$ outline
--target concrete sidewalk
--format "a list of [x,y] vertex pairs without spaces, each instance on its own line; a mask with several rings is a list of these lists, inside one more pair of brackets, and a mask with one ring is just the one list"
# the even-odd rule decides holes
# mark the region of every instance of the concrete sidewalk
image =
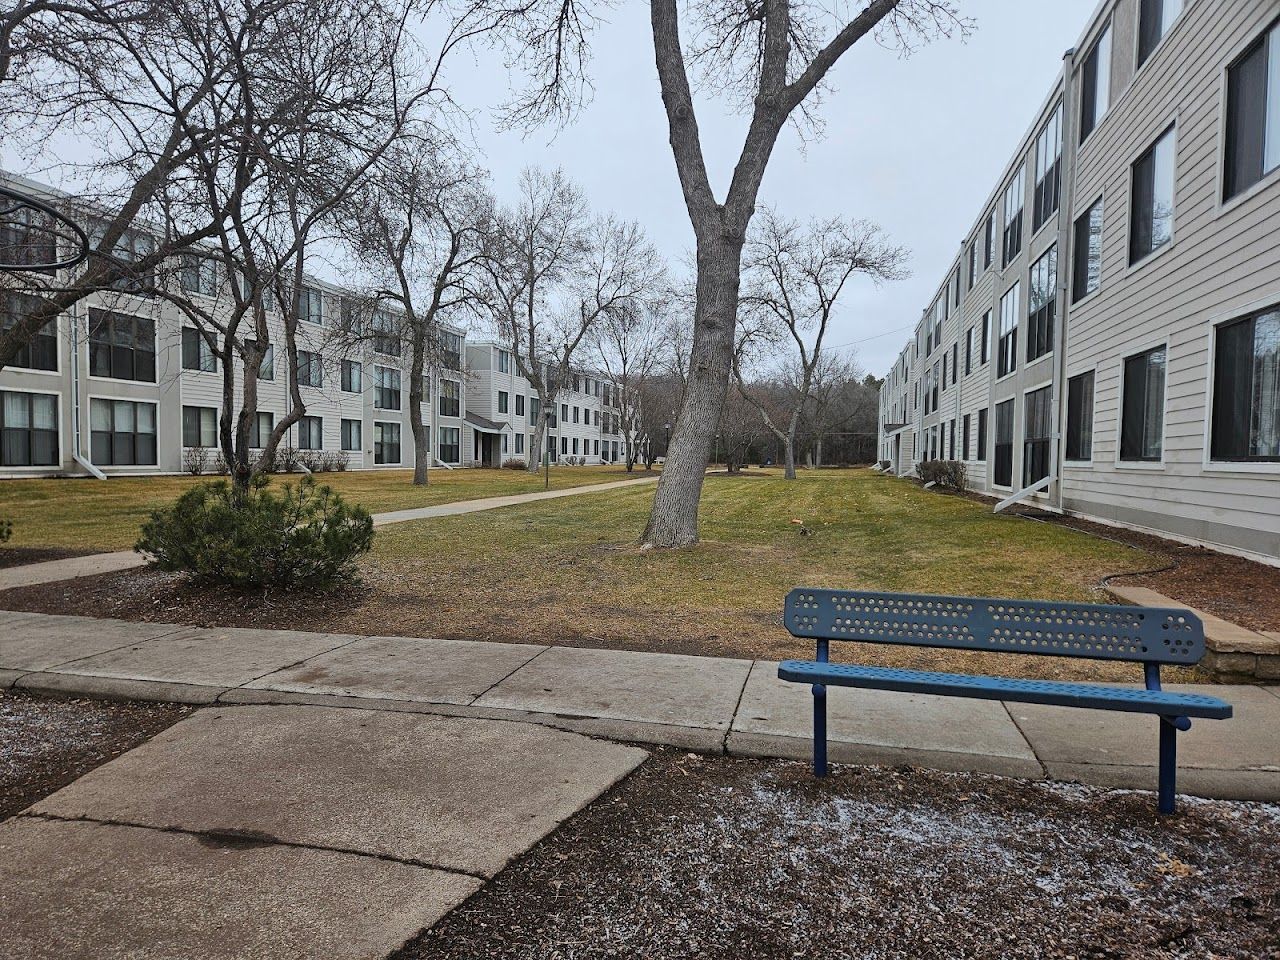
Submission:
[[[0,591],[115,572],[143,566],[146,561],[141,555],[128,550],[88,555],[0,569]],[[650,476],[556,490],[469,500],[373,514],[374,527],[415,520],[459,515],[490,510],[549,499],[554,499],[656,482],[656,477]]]
[[[801,759],[809,756],[811,700],[806,687],[777,680],[775,664],[762,661],[514,644],[143,624],[39,614],[0,613],[0,686],[83,695],[229,704],[302,704],[522,721],[629,742],[669,744],[700,751]],[[1153,717],[1043,706],[832,688],[829,696],[831,757],[839,762],[909,763],[942,769],[1073,780],[1106,786],[1154,788],[1158,722]],[[1280,686],[1172,687],[1219,694],[1236,706],[1231,721],[1198,721],[1180,739],[1180,789],[1187,793],[1234,799],[1280,800]]]

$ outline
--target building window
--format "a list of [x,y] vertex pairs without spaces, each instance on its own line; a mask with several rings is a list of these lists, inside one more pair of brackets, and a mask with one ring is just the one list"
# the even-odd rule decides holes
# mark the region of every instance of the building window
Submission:
[[977,446],[975,459],[979,461],[985,461],[987,458],[987,438],[988,412],[987,408],[981,408],[977,414]]
[[1081,97],[1080,142],[1083,143],[1107,112],[1109,105],[1111,62],[1111,27],[1109,22],[1085,58],[1081,72]]
[[396,369],[375,365],[374,370],[374,408],[385,410],[401,410],[401,372]]
[[[262,358],[259,364],[258,375],[258,380],[274,381],[274,345],[269,343],[264,345]],[[246,340],[244,344],[246,351],[255,351],[259,348],[256,340]]]
[[250,443],[251,448],[260,449],[265,447],[274,429],[274,415],[270,412],[259,410],[256,414],[251,426]]
[[1166,349],[1162,346],[1125,360],[1123,372],[1124,377],[1120,460],[1128,461],[1158,461],[1162,455],[1162,443],[1165,387]]
[[297,350],[297,381],[300,386],[321,387],[323,383],[322,360],[321,355],[317,352]]
[[973,352],[975,335],[975,328],[971,327],[966,332],[965,377],[969,376],[972,371]]
[[218,414],[216,408],[189,406],[182,406],[182,417],[183,443],[184,447],[213,447],[217,445],[217,425]]
[[[55,371],[57,367],[57,319],[51,319],[32,337],[20,347],[13,359],[7,366],[35,370]],[[34,297],[15,292],[0,295],[0,329],[8,329],[17,325],[23,317],[38,308],[40,302]]]
[[997,348],[997,374],[1000,378],[1016,370],[1017,346],[1017,338],[1020,309],[1020,282],[1017,282],[1001,297],[999,337]]
[[299,293],[297,319],[318,325],[323,324],[323,298],[320,290],[305,286],[301,286]]
[[516,417],[523,417],[525,414],[525,396],[522,394],[516,394],[514,399],[515,401],[515,408],[514,412]]
[[89,342],[90,372],[93,376],[156,383],[156,365],[154,321],[148,318],[131,316],[103,310],[90,309]]
[[1055,243],[1033,264],[1030,272],[1028,316],[1027,361],[1031,362],[1052,351],[1056,308],[1057,268]]
[[[155,264],[142,268],[138,267],[139,262],[155,254],[155,240],[149,235],[132,231],[127,231],[120,236],[111,252],[114,257],[121,262],[125,275],[107,285],[111,289],[143,296],[151,295],[155,287]],[[90,246],[95,249],[102,243],[107,225],[99,222],[89,232]]]
[[1025,190],[1025,165],[1022,165],[1006,189],[1003,201],[1004,220],[1002,266],[1006,268],[1020,252],[1022,244],[1022,225]]
[[1092,438],[1094,395],[1094,373],[1091,371],[1071,378],[1068,382],[1067,401],[1066,459],[1074,461],[1089,461],[1092,457]]
[[439,458],[442,462],[451,463],[460,463],[460,428],[454,427],[440,427],[439,432]]
[[1098,288],[1100,284],[1102,265],[1103,202],[1101,197],[1090,209],[1074,222],[1074,248],[1072,288],[1074,302],[1080,300]]
[[1046,123],[1037,138],[1035,151],[1037,180],[1035,186],[1033,202],[1033,232],[1038,230],[1058,209],[1060,193],[1060,161],[1062,149],[1062,132],[1063,104],[1059,103],[1053,114]]
[[969,244],[967,256],[968,258],[968,280],[967,287],[970,291],[976,283],[977,275],[977,243],[974,241]]
[[952,343],[951,356],[951,382],[953,386],[957,383],[958,371],[958,341]]
[[456,381],[446,379],[441,381],[438,404],[438,411],[441,416],[460,417],[460,384]]
[[964,414],[962,422],[962,439],[961,460],[969,460],[971,433],[971,414]]
[[989,362],[990,356],[990,339],[992,310],[987,310],[984,314],[981,323],[980,350],[980,363],[984,365]]
[[533,426],[539,426],[540,400],[536,397],[529,397],[529,423]]
[[1137,61],[1138,69],[1143,65],[1168,31],[1170,27],[1181,11],[1184,0],[1140,0]]
[[217,369],[216,359],[212,347],[200,331],[194,328],[184,327],[181,331],[181,357],[183,370],[213,372]]
[[184,292],[197,294],[207,297],[216,297],[218,293],[218,271],[216,261],[207,257],[193,254],[184,254],[180,259],[179,278],[180,286]]
[[994,210],[989,213],[985,223],[983,245],[984,253],[983,257],[984,271],[990,268],[994,259],[994,229],[995,213]]
[[568,454],[568,438],[561,435],[560,442],[560,452],[563,456]]
[[343,392],[354,393],[362,393],[362,367],[361,362],[344,359],[341,363],[341,381],[340,388]]
[[1024,420],[1023,487],[1030,486],[1049,476],[1050,440],[1052,430],[1051,403],[1051,387],[1047,386],[1026,393]]
[[1014,428],[1014,400],[1011,399],[997,404],[995,410],[995,432],[993,481],[995,485],[1009,487],[1012,483],[1013,436]]
[[572,450],[572,454],[576,456],[579,452],[579,437],[573,437],[571,442]]
[[440,335],[441,362],[445,369],[460,371],[462,367],[461,361],[463,340],[462,335],[443,330]]
[[1226,120],[1224,193],[1228,200],[1280,167],[1280,21],[1276,21],[1229,69]]
[[0,391],[0,465],[8,467],[23,466],[56,466],[60,459],[58,432],[58,395]]
[[56,234],[57,228],[48,215],[28,207],[7,203],[0,227],[0,258],[7,264],[26,266],[39,273],[53,275],[57,271],[47,266],[58,261]]
[[498,354],[498,371],[504,373],[509,373],[511,369],[511,355],[508,351],[499,349]]
[[298,438],[298,448],[305,450],[319,450],[323,448],[323,425],[321,417],[311,416],[302,416],[297,424]]
[[1172,240],[1175,203],[1175,130],[1171,126],[1160,137],[1134,164],[1132,169],[1131,188],[1130,263],[1135,264]]
[[524,451],[524,443],[525,437],[523,433],[518,432],[514,436],[514,452],[521,455]]
[[1218,327],[1215,334],[1214,387],[1211,439],[1211,459],[1233,461],[1280,461],[1280,306],[1272,308]]
[[504,414],[508,413],[509,405],[509,395],[507,391],[498,391],[497,398],[497,408],[499,413]]
[[401,339],[396,318],[384,310],[374,310],[370,322],[372,333],[372,345],[375,352],[390,356],[400,357],[401,353]]
[[[400,423],[375,421],[373,425],[374,429],[374,462],[378,465],[392,465],[401,463],[401,427]],[[441,458],[449,462],[457,462],[455,439],[454,454],[451,459],[444,454],[443,434],[446,429],[452,429],[456,436],[459,428],[442,428]]]
[[157,461],[156,422],[156,404],[119,400],[93,399],[90,406],[91,432],[91,453],[93,462],[98,465],[155,465]]
[[345,452],[360,453],[363,445],[361,435],[361,422],[357,420],[344,420],[342,422],[342,435],[340,441]]

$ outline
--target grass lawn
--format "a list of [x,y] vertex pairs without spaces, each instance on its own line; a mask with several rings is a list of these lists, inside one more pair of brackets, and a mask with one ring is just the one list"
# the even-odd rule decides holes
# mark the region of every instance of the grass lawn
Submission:
[[[13,520],[11,546],[68,548],[87,551],[128,549],[135,543],[140,526],[151,511],[175,498],[200,479],[186,476],[119,477],[104,481],[89,479],[0,480],[0,517]],[[357,471],[319,475],[319,479],[374,513],[473,499],[543,490],[543,475],[510,470],[433,469],[428,487],[412,487],[410,470]],[[623,467],[554,467],[551,472],[551,488],[558,489],[628,478]],[[272,482],[288,482],[297,478],[281,477]]]

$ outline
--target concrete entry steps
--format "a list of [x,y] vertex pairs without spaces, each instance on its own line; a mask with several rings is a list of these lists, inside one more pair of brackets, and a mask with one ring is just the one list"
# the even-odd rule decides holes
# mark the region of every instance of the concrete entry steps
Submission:
[[468,897],[496,872],[635,768],[647,755],[639,749],[528,724],[361,710],[290,706],[210,706],[0,825],[0,916],[5,958],[77,960],[224,958],[383,958]]
[[[0,612],[0,686],[97,696],[230,704],[303,703],[393,712],[524,721],[634,743],[662,743],[700,751],[804,759],[810,755],[810,700],[806,687],[780,682],[772,662],[602,650],[406,638],[198,628]],[[829,698],[831,759],[844,762],[899,763],[1018,776],[1068,779],[1108,786],[1154,789],[1158,721],[1148,716],[832,688]],[[1185,688],[1211,691],[1236,705],[1233,720],[1197,723],[1180,738],[1179,788],[1187,793],[1231,799],[1280,800],[1280,686],[1241,685]]]

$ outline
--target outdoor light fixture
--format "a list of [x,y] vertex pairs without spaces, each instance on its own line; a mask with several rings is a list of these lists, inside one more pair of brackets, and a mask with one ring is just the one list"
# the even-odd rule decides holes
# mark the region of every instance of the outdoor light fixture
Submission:
[[552,403],[547,403],[542,410],[545,425],[544,432],[544,490],[549,490],[550,443],[551,445],[550,430],[550,426],[553,413],[553,407]]

